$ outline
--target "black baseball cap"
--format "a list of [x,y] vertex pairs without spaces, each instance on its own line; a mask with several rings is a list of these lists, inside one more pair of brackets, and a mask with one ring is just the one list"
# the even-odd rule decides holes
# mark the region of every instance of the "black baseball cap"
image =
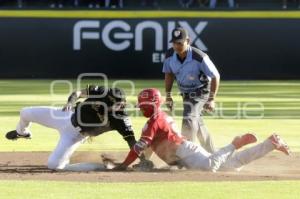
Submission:
[[181,27],[179,27],[175,28],[172,32],[172,40],[171,38],[170,43],[177,42],[184,42],[185,40],[189,38],[187,30],[185,30],[185,29]]

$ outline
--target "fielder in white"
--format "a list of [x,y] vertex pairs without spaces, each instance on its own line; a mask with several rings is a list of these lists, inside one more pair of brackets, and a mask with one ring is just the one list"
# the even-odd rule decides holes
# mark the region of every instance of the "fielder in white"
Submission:
[[[29,107],[23,108],[20,112],[20,120],[15,130],[11,131],[6,134],[6,139],[13,140],[21,138],[31,138],[30,125],[32,122],[51,128],[58,130],[60,137],[59,141],[55,149],[50,156],[47,164],[49,169],[57,170],[80,171],[88,171],[105,169],[102,164],[85,163],[69,164],[70,158],[76,149],[90,136],[97,136],[107,131],[116,130],[120,133],[127,142],[130,148],[136,143],[131,123],[124,109],[126,101],[124,93],[119,88],[105,88],[101,86],[88,86],[87,89],[73,92],[68,99],[67,105],[62,109],[51,107]],[[73,112],[73,106],[78,98],[88,98],[83,102],[77,103]]]

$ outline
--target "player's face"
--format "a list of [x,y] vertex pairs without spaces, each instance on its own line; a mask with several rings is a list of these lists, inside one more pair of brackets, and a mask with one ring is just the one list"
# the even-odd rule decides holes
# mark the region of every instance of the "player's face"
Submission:
[[144,116],[148,118],[152,116],[155,112],[156,108],[155,110],[155,105],[153,104],[148,103],[144,103],[139,105],[140,110]]
[[183,54],[187,49],[189,42],[189,40],[184,40],[186,41],[178,42],[173,42],[173,47],[174,51],[178,54]]

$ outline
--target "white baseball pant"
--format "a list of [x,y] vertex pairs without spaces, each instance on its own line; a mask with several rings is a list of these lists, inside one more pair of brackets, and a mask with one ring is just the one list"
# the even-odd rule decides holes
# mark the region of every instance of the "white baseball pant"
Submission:
[[235,153],[235,147],[231,144],[224,147],[212,154],[207,152],[204,148],[189,141],[183,142],[177,150],[176,154],[180,159],[180,163],[184,166],[189,169],[197,169],[216,172],[218,170],[241,170],[242,166],[247,164],[251,162],[264,156],[275,148],[269,139],[268,139],[263,142],[247,149]]
[[69,164],[70,158],[71,156],[80,145],[82,143],[86,141],[87,137],[80,134],[80,129],[74,127],[71,122],[71,116],[74,112],[67,111],[63,111],[60,109],[52,107],[26,107],[21,110],[20,115],[20,120],[18,124],[16,129],[19,134],[26,134],[31,132],[29,130],[31,122],[32,122],[51,128],[58,130],[60,137],[59,141],[54,151],[53,151],[48,159],[48,168],[56,170],[86,171],[94,170],[103,169],[103,165],[97,164],[87,163]]

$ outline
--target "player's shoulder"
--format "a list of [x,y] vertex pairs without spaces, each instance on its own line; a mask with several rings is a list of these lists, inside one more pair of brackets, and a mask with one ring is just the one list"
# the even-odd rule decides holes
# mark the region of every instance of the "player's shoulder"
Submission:
[[165,59],[169,58],[169,57],[173,56],[174,52],[174,49],[173,48],[169,48],[166,52],[165,55]]
[[202,62],[203,59],[206,55],[206,53],[205,53],[199,49],[194,47],[191,47],[192,51],[192,57],[193,59],[198,61],[201,62]]
[[165,112],[161,111],[157,116],[156,123],[157,121],[157,124],[161,125],[165,125],[167,122],[168,124],[171,117]]

